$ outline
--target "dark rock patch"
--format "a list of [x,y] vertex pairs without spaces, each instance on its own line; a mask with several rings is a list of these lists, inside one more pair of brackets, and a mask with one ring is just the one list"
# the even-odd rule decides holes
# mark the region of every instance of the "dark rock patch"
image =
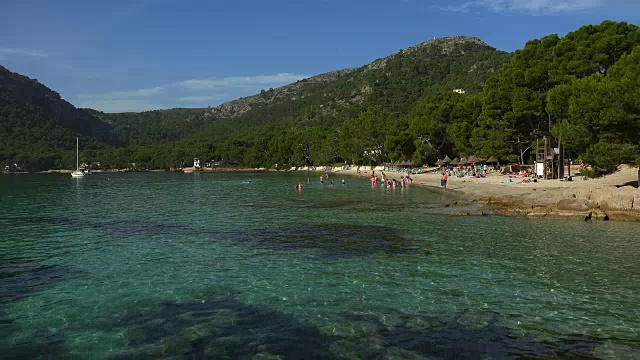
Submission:
[[9,303],[30,295],[31,294],[69,280],[80,277],[83,273],[72,270],[66,267],[55,265],[47,265],[27,260],[16,258],[2,258],[0,261],[0,303]]
[[249,231],[239,236],[239,242],[257,247],[288,251],[308,249],[315,250],[327,257],[334,258],[340,258],[357,256],[418,254],[417,249],[410,239],[404,236],[397,230],[391,227],[376,225],[339,224],[293,224],[289,227],[271,228],[265,228]]

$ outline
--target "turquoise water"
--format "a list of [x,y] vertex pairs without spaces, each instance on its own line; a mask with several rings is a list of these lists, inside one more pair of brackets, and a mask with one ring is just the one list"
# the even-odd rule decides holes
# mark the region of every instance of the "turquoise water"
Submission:
[[[11,358],[444,358],[494,358],[549,357],[640,358],[640,224],[616,222],[576,222],[497,217],[451,217],[442,206],[447,200],[442,192],[421,188],[372,189],[367,179],[347,178],[347,186],[320,184],[316,173],[301,193],[292,188],[305,174],[244,173],[142,173],[134,174],[95,174],[83,179],[52,175],[0,176],[0,357]],[[241,183],[251,177],[251,184]]]

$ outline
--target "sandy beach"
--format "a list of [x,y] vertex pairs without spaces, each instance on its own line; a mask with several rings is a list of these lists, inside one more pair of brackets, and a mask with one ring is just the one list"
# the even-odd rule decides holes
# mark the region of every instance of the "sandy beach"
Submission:
[[[564,218],[582,220],[613,220],[640,221],[640,192],[637,181],[637,168],[622,164],[616,173],[595,179],[589,179],[578,175],[573,177],[573,181],[568,182],[557,180],[540,180],[536,182],[508,184],[510,176],[493,173],[484,178],[463,177],[465,178],[449,177],[447,185],[451,199],[448,206],[467,207],[474,204],[480,205],[480,211],[460,211],[455,215],[469,215],[496,214]],[[413,185],[440,187],[440,173],[436,170],[432,172],[412,175]],[[355,175],[359,174],[357,167],[347,170],[340,169],[332,172]],[[399,179],[403,173],[396,171],[384,171],[388,177]],[[360,167],[361,174],[371,174],[371,167]],[[374,169],[377,175],[381,174],[381,167]],[[519,182],[522,178],[513,177],[513,182]],[[577,166],[571,173],[578,174]]]

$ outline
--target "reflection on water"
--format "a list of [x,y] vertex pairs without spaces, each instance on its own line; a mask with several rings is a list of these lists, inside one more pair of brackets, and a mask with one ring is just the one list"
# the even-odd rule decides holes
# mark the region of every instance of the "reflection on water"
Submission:
[[0,332],[0,353],[9,358],[149,358],[170,357],[201,358],[432,358],[520,358],[525,357],[640,358],[640,309],[639,224],[566,222],[497,217],[458,218],[437,210],[447,201],[442,193],[416,189],[372,189],[366,179],[349,178],[346,186],[310,183],[299,193],[292,186],[307,176],[303,174],[252,174],[252,185],[241,184],[247,174],[161,174],[96,174],[79,181],[53,176],[0,177],[0,210]]

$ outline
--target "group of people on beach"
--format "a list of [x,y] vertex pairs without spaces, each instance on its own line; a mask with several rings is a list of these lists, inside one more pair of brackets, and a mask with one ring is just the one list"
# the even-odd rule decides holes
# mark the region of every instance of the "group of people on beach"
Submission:
[[475,163],[471,165],[451,167],[445,167],[448,176],[463,177],[469,177],[482,178],[486,177],[488,173],[500,171],[500,167],[488,166],[485,164],[475,164]]

